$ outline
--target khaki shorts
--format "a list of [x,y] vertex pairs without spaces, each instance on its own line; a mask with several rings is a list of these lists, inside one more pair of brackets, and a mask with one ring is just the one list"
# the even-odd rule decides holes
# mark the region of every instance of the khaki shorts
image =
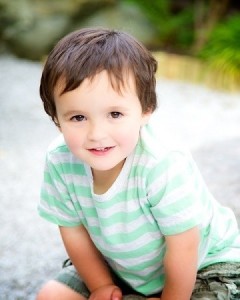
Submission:
[[[197,275],[197,279],[195,285],[192,295],[191,300],[240,300],[240,263],[217,263],[200,270]],[[68,259],[64,264],[62,270],[57,277],[56,280],[66,285],[83,296],[88,299],[91,294],[79,276],[74,267]],[[146,299],[146,296],[140,294],[134,290],[112,272],[113,279],[115,283],[122,291],[124,296],[123,300],[137,300]],[[150,295],[147,297],[159,297],[160,293],[154,295]]]
[[240,263],[218,263],[209,266],[199,271],[197,275],[197,279],[195,285],[191,299],[192,300],[200,300],[198,299],[207,300],[240,300]]

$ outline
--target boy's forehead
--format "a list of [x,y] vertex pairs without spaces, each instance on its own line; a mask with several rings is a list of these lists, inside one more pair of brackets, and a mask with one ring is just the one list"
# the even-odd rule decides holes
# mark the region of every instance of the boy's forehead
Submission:
[[[80,86],[80,85],[85,87],[87,89],[91,89],[98,85],[103,83],[103,81],[108,88],[113,88],[116,92],[121,93],[125,91],[129,91],[136,92],[136,83],[135,78],[132,71],[126,70],[124,70],[120,76],[116,76],[111,72],[106,71],[108,70],[103,70],[101,71],[96,73],[91,76],[87,77],[82,81],[78,84],[76,84],[76,88]],[[68,86],[67,78],[63,76],[58,79],[54,88],[54,97],[58,97],[62,95],[64,93],[74,89],[68,89],[67,84]]]
[[53,90],[54,98],[57,96],[60,96],[63,92],[66,86],[66,81],[65,76],[64,78],[63,76],[59,78],[56,83]]

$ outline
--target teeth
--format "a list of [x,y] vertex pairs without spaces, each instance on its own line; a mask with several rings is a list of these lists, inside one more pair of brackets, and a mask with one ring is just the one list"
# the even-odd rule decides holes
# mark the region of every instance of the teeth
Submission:
[[101,148],[96,148],[97,151],[103,151],[107,148],[103,147]]

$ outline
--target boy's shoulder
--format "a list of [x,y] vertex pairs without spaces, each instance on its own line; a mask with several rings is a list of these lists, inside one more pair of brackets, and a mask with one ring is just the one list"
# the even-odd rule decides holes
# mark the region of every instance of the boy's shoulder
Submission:
[[171,161],[192,160],[191,152],[183,145],[179,143],[175,143],[175,142],[168,139],[167,140],[162,136],[159,135],[152,131],[151,127],[146,127],[141,133],[141,142],[144,155],[148,157],[148,161],[154,165],[163,163],[167,161]]
[[47,156],[47,161],[52,163],[55,164],[64,163],[68,163],[72,164],[77,163],[76,160],[65,142],[63,135],[61,134],[51,142],[47,149],[47,153],[46,158]]

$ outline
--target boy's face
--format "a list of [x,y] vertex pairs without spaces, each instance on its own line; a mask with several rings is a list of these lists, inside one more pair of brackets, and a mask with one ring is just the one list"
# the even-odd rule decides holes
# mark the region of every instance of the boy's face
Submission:
[[57,112],[57,117],[61,131],[70,150],[75,156],[84,161],[94,170],[99,171],[105,171],[117,168],[122,165],[125,159],[134,149],[137,143],[139,136],[140,127],[147,123],[151,113],[143,113],[140,102],[136,93],[135,84],[132,75],[129,75],[121,94],[115,91],[112,86],[106,71],[102,71],[91,80],[85,79],[81,85],[74,90],[68,92],[60,95],[60,86],[56,88],[55,95],[55,100]]

